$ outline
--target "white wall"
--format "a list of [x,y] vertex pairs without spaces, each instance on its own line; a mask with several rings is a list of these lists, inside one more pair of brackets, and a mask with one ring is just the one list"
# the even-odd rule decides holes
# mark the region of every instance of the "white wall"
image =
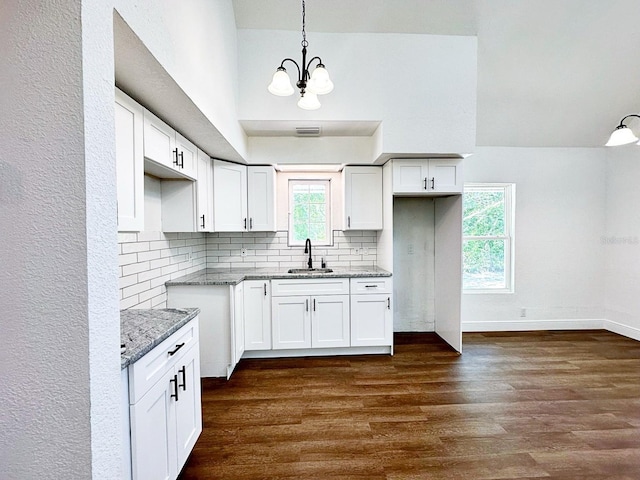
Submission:
[[605,149],[607,181],[606,190],[606,205],[607,215],[606,228],[600,242],[599,253],[605,260],[604,274],[606,285],[604,304],[606,317],[609,321],[607,328],[620,333],[640,339],[640,260],[640,190],[637,183],[640,178],[640,146],[633,145]]
[[0,142],[3,146],[0,181],[0,274],[3,348],[0,361],[2,378],[0,428],[0,478],[63,478],[67,479],[112,478],[120,477],[119,342],[119,321],[117,305],[116,238],[116,203],[113,113],[111,11],[108,5],[73,1],[44,2],[40,1],[0,2],[0,72],[3,88],[0,110]]
[[[605,258],[601,240],[606,218],[605,195],[607,171],[602,149],[479,147],[474,155],[465,160],[465,182],[511,182],[516,184],[515,294],[464,294],[462,302],[463,330],[502,330],[537,327],[562,328],[587,328],[602,325],[605,283],[603,274]],[[527,315],[524,319],[520,317],[521,308],[526,308]]]
[[[189,0],[177,2],[158,0],[133,1],[129,0],[113,0],[115,8],[169,75],[230,144],[242,155],[246,155],[246,137],[237,120],[237,53],[235,20],[231,0]],[[171,125],[175,119],[165,118]],[[215,156],[216,152],[207,152]],[[178,117],[181,112],[174,112]]]
[[[300,34],[296,32],[267,30],[238,30],[240,100],[238,117],[242,120],[323,120],[342,121],[367,120],[382,121],[382,151],[388,153],[471,153],[475,147],[476,86],[476,37],[393,34],[341,34],[315,33],[308,35],[310,56],[320,55],[331,75],[336,88],[331,93],[320,97],[322,108],[311,112],[297,108],[295,97],[275,97],[266,88],[282,59],[291,57],[300,63]],[[287,63],[288,72],[295,74],[295,66]]]

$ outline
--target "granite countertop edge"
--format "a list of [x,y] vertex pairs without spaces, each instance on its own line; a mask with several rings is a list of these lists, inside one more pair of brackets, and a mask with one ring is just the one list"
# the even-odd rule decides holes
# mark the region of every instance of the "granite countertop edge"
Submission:
[[336,269],[332,272],[304,273],[288,273],[286,270],[261,268],[253,269],[204,269],[197,272],[170,280],[165,283],[166,286],[195,285],[236,285],[246,280],[294,279],[340,278],[390,277],[393,273],[377,267],[361,267],[363,268],[340,269]]
[[200,308],[184,308],[176,309],[168,308],[166,309],[128,309],[120,311],[121,331],[121,343],[125,345],[125,350],[121,354],[121,369],[124,369],[141,358],[147,353],[194,318],[200,313]]

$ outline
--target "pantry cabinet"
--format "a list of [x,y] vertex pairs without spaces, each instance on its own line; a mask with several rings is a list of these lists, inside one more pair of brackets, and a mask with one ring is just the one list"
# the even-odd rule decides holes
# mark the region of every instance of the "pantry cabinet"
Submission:
[[393,194],[420,194],[429,195],[462,193],[463,188],[462,171],[462,159],[410,159],[404,160],[394,159],[392,164],[393,172]]
[[143,143],[143,122],[144,112],[143,108],[125,94],[115,89],[115,132],[117,187],[118,231],[144,231],[144,166]]
[[344,202],[344,230],[379,230],[383,229],[382,200],[382,167],[345,166],[342,173]]

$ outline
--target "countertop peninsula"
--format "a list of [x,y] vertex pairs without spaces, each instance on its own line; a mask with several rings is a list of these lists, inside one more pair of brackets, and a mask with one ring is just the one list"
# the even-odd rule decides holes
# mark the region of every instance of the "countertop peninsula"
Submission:
[[125,368],[139,359],[199,314],[200,308],[169,309],[129,309],[120,311],[121,331],[121,342],[124,346],[124,351],[121,352],[121,369]]

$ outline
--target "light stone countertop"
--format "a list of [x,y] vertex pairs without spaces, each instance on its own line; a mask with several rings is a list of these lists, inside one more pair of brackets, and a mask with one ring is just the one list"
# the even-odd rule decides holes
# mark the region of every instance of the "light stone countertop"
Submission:
[[121,354],[121,370],[139,359],[199,314],[200,308],[183,308],[181,309],[129,309],[120,311],[121,331],[121,343],[125,345],[125,349]]
[[287,273],[288,269],[268,268],[236,269],[206,269],[165,282],[165,286],[190,285],[236,285],[245,280],[293,279],[324,278],[348,278],[371,277],[391,277],[392,273],[377,267],[352,267],[350,268],[336,268],[330,273],[323,272],[307,273]]

